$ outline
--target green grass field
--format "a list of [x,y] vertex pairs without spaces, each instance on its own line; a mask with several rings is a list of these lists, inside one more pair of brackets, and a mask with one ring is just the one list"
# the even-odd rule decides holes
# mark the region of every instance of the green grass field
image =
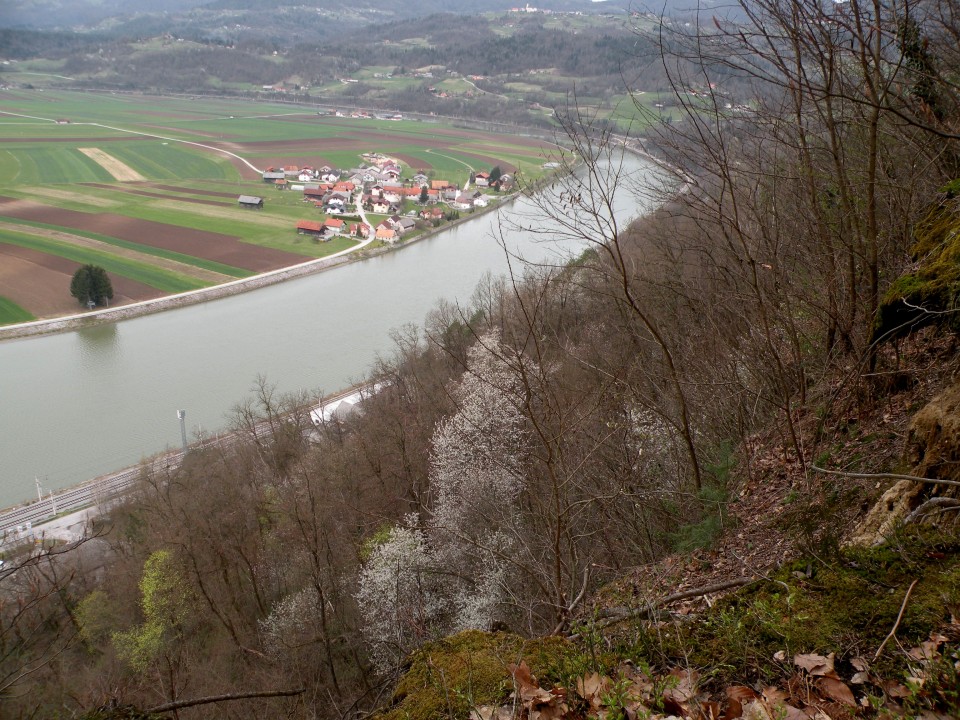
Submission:
[[9,145],[0,150],[0,176],[3,184],[28,184],[74,182],[110,182],[114,178],[105,170],[73,147],[63,146],[58,143],[44,143],[35,145],[26,144],[15,147]]
[[10,324],[30,321],[36,319],[33,315],[23,308],[6,298],[0,296],[0,325]]

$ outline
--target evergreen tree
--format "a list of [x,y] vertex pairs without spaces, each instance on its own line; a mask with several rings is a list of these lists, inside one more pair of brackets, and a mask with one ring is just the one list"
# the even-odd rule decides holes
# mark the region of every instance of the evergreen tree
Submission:
[[104,268],[90,264],[81,267],[75,272],[71,281],[70,292],[82,305],[91,302],[97,305],[104,304],[114,296],[112,284]]

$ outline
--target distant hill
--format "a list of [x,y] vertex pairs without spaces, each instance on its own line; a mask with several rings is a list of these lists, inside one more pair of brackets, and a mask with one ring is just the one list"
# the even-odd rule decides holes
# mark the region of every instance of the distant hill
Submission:
[[[39,29],[69,29],[79,27],[96,25],[112,18],[126,17],[142,10],[140,4],[132,4],[126,0],[0,0],[0,27],[15,27]],[[208,0],[152,0],[149,6],[150,14],[173,13],[196,8],[204,4]]]
[[[146,5],[120,0],[0,0],[0,28],[97,30],[123,33],[142,26],[171,32],[177,28],[211,31],[227,27],[238,28],[248,27],[271,35],[274,27],[287,25],[286,19],[296,18],[291,27],[301,26],[305,18],[346,19],[357,26],[384,21],[420,17],[439,12],[466,14],[505,10],[526,4],[515,0],[489,0],[481,5],[452,5],[442,0],[422,0],[416,3],[395,3],[382,0],[362,0],[347,4],[329,0],[157,0]],[[623,12],[630,6],[627,0],[612,0],[600,3],[589,0],[545,0],[529,4],[548,10],[593,12],[604,11]]]

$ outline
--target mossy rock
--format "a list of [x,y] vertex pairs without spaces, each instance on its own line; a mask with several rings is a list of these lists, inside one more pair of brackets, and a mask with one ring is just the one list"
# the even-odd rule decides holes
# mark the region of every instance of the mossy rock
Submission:
[[406,671],[399,681],[389,707],[374,716],[374,720],[434,720],[454,718],[466,718],[473,707],[502,703],[514,688],[508,665],[525,661],[535,677],[547,682],[556,680],[560,668],[566,667],[578,651],[563,638],[551,637],[529,640],[507,633],[492,633],[470,630],[423,646],[408,658]]
[[914,330],[927,325],[939,324],[955,332],[960,330],[960,313],[956,312],[960,297],[960,200],[954,199],[953,186],[960,190],[960,180],[943,188],[945,194],[914,226],[911,253],[917,264],[916,270],[903,275],[894,282],[881,299],[873,332],[872,341],[891,340],[908,334]]
[[912,474],[921,477],[960,480],[960,383],[956,383],[928,403],[921,411],[916,414],[910,424],[907,446],[907,456],[913,467]]

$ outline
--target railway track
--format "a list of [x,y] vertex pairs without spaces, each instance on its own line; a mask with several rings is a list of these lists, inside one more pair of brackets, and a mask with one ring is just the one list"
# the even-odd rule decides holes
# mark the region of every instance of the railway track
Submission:
[[[185,455],[181,450],[159,456],[148,462],[68,488],[52,493],[42,500],[19,506],[0,512],[0,545],[6,537],[20,538],[27,530],[63,514],[102,504],[123,494],[137,481],[144,469],[150,467],[153,471],[173,469],[180,465]],[[371,389],[376,393],[376,386],[356,386],[322,399],[315,411],[327,421],[332,413],[327,411],[328,406],[335,408],[341,401],[348,400],[355,402],[360,399],[362,391]],[[239,438],[236,434],[219,435],[216,443],[221,447],[228,447],[238,442]],[[269,431],[269,422],[263,421],[253,432]],[[206,446],[208,441],[200,443],[194,447]]]

